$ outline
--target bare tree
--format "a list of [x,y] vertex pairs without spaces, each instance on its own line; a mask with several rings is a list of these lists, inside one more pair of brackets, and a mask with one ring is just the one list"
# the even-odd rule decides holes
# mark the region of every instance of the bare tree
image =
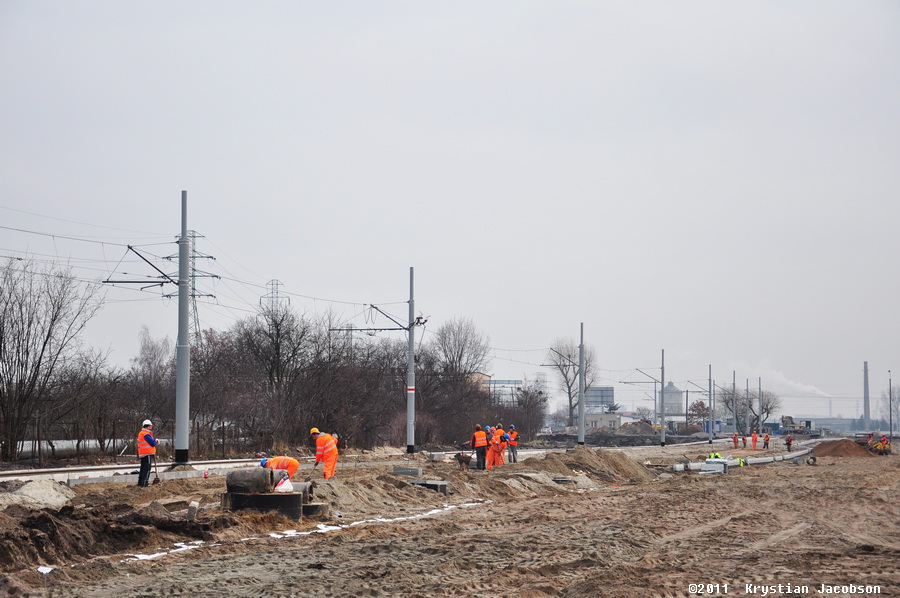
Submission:
[[33,261],[9,258],[0,270],[0,460],[10,461],[19,457],[19,444],[25,437],[36,410],[50,388],[54,374],[78,348],[78,336],[102,304],[98,285],[80,285],[69,269],[54,265],[40,269]]
[[[573,426],[575,410],[578,406],[579,374],[579,344],[569,338],[559,338],[552,346],[548,358],[550,363],[559,373],[561,381],[561,388],[566,394],[568,401],[568,407],[567,426]],[[595,376],[595,350],[591,347],[585,347],[584,355],[585,369],[585,389],[593,384]]]
[[447,375],[469,375],[479,372],[484,372],[490,365],[490,340],[475,325],[471,319],[462,318],[451,320],[441,325],[435,333],[432,345],[441,373]]

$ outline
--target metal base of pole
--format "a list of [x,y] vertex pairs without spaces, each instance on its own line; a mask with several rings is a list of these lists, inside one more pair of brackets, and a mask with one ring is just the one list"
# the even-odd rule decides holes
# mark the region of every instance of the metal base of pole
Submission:
[[412,454],[415,453],[415,449],[414,445],[407,445],[407,452],[408,454]]
[[661,441],[660,444],[661,447],[664,447],[666,445],[665,441]]
[[189,464],[189,449],[176,449],[174,457],[174,465],[185,465]]

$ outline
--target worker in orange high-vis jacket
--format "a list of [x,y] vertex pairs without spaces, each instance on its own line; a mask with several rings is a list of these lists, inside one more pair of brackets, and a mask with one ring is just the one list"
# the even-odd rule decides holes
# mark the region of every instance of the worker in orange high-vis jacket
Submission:
[[264,458],[260,461],[260,465],[265,468],[280,470],[286,470],[291,479],[300,467],[300,462],[296,459],[285,456],[276,456],[274,457]]
[[509,425],[509,437],[507,454],[509,463],[517,463],[517,453],[518,439],[519,435],[514,425]]
[[482,429],[481,425],[476,424],[474,433],[470,442],[470,446],[476,455],[476,470],[486,470],[486,456],[488,441],[486,432]]
[[149,484],[149,477],[151,472],[152,462],[155,457],[156,449],[158,442],[153,436],[153,423],[149,420],[143,420],[142,427],[137,436],[137,445],[138,455],[140,459],[140,468],[137,486],[146,488]]
[[756,450],[757,448],[758,435],[756,430],[754,430],[751,435],[751,440],[752,450]]
[[320,432],[317,428],[313,427],[310,431],[311,436],[315,438],[316,446],[316,456],[314,468],[321,462],[323,463],[323,470],[325,479],[327,480],[334,476],[338,457],[337,440],[330,434]]

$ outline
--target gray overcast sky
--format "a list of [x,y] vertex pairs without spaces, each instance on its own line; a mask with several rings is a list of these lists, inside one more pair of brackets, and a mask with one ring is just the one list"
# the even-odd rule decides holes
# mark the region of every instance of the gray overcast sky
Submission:
[[[685,389],[688,379],[705,385],[709,363],[718,383],[758,384],[785,397],[785,412],[854,415],[861,410],[863,361],[870,361],[872,397],[887,389],[887,370],[900,367],[896,229],[900,214],[900,4],[890,1],[702,2],[504,1],[482,2],[130,2],[1,0],[0,19],[0,253],[69,261],[83,278],[105,279],[111,271],[153,274],[122,246],[128,242],[157,257],[177,254],[181,190],[188,190],[189,227],[203,235],[196,248],[218,261],[197,266],[225,278],[197,283],[218,298],[198,305],[203,327],[223,328],[252,312],[274,278],[300,311],[316,316],[331,308],[349,323],[366,326],[363,304],[374,303],[405,319],[409,268],[415,267],[416,305],[433,328],[452,318],[471,318],[496,348],[491,374],[499,378],[535,377],[551,344],[559,337],[577,338],[580,322],[599,359],[603,384],[642,379],[634,367],[658,374],[661,348],[666,350],[666,377]],[[108,305],[90,326],[89,344],[112,349],[111,361],[125,365],[137,351],[140,326],[175,341],[177,302],[130,289],[108,289]],[[644,387],[618,385],[617,398],[628,407],[649,406]]]

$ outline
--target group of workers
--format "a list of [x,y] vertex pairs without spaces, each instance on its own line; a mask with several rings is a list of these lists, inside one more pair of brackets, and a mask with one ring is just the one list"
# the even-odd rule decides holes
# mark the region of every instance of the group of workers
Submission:
[[[757,447],[759,436],[755,429],[750,436],[752,450],[757,450]],[[765,433],[763,437],[763,449],[769,449],[770,437],[768,433]],[[737,450],[739,437],[737,432],[735,432],[732,437],[733,448]],[[742,448],[747,448],[747,435],[743,433],[740,437],[742,444]]]
[[475,424],[475,429],[469,445],[476,455],[476,470],[490,470],[495,467],[501,466],[506,462],[503,458],[507,457],[509,463],[517,463],[517,449],[519,441],[519,434],[514,425],[509,425],[509,433],[504,430],[502,424],[494,426],[487,425],[483,427],[479,424]]
[[[338,458],[338,444],[337,435],[321,432],[313,426],[310,431],[310,435],[316,442],[316,455],[313,470],[317,467],[319,463],[323,463],[323,470],[325,481],[334,477]],[[300,462],[292,457],[282,456],[276,456],[261,459],[260,466],[272,469],[286,470],[291,479],[300,467]]]
[[[153,435],[153,425],[151,420],[144,420],[137,436],[137,449],[140,460],[140,467],[137,486],[142,487],[149,486],[149,479],[158,441]],[[310,436],[314,439],[316,446],[315,469],[319,463],[323,463],[323,472],[326,480],[334,477],[338,458],[338,442],[337,435],[320,432],[316,427],[310,429]],[[260,459],[260,467],[283,470],[287,471],[291,479],[300,467],[300,462],[296,459],[286,456],[277,456]]]

